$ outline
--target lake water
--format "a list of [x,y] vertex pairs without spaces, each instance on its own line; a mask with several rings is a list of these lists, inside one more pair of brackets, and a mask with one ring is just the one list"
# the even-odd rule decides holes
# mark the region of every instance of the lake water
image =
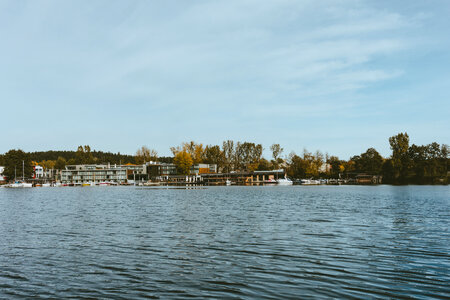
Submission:
[[127,299],[152,298],[331,298],[450,298],[450,188],[446,186],[338,186],[236,187],[232,186],[190,190],[125,187],[82,187],[17,189],[0,189],[0,298],[88,298]]

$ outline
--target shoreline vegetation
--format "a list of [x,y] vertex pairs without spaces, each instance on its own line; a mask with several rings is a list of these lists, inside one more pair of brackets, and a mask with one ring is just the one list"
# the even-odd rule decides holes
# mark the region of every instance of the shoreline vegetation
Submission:
[[409,136],[405,131],[389,138],[389,142],[392,153],[389,157],[384,158],[374,148],[370,148],[365,152],[345,160],[321,151],[310,152],[304,149],[302,154],[297,154],[293,151],[283,157],[284,150],[278,143],[270,146],[272,156],[270,160],[262,156],[264,149],[262,145],[249,142],[237,142],[230,140],[224,141],[221,146],[217,145],[204,145],[193,141],[184,143],[170,149],[173,155],[169,157],[158,157],[158,152],[145,146],[137,150],[135,155],[131,155],[91,150],[90,146],[79,146],[76,151],[55,151],[25,152],[19,149],[13,149],[0,155],[0,165],[5,167],[3,175],[10,179],[15,178],[15,174],[22,174],[22,166],[25,174],[32,174],[34,166],[39,165],[46,169],[63,170],[66,165],[107,163],[114,164],[141,164],[151,161],[157,161],[163,163],[175,163],[178,174],[187,175],[192,165],[201,163],[216,164],[219,171],[226,173],[244,171],[249,172],[285,169],[288,177],[294,179],[310,178],[315,179],[330,179],[347,178],[355,174],[363,174],[381,176],[383,184],[448,184],[448,173],[450,162],[448,145],[434,142],[427,145],[409,145]]

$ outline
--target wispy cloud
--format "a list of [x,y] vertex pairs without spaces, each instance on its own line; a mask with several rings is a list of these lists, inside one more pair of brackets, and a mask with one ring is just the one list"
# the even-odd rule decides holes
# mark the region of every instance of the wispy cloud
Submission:
[[[133,126],[147,124],[134,119],[133,115],[151,114],[148,124],[165,124],[166,136],[179,136],[176,126],[166,120],[186,118],[222,122],[229,120],[282,128],[281,124],[269,124],[261,119],[279,115],[300,128],[308,124],[302,116],[313,116],[321,123],[332,115],[364,114],[364,110],[358,111],[364,101],[372,101],[367,92],[375,87],[397,81],[401,82],[410,75],[411,67],[403,60],[417,49],[421,37],[414,33],[436,18],[436,10],[425,11],[414,8],[354,0],[326,1],[279,1],[233,0],[229,1],[167,1],[163,2],[137,1],[93,1],[88,3],[49,1],[5,1],[0,3],[0,37],[4,46],[0,51],[0,98],[20,101],[35,113],[45,113],[45,109],[35,103],[51,106],[52,115],[65,115],[67,107],[76,106],[101,110],[108,114],[124,114],[124,123]],[[214,142],[216,138],[242,136],[237,125],[233,132],[207,130],[197,134],[198,122],[187,121],[184,128],[206,142]],[[88,125],[68,129],[79,139],[85,137]],[[126,151],[132,151],[143,137],[136,133]],[[429,29],[434,33],[426,37],[432,43],[443,37],[435,29]],[[145,132],[144,139],[161,138],[160,134]],[[11,102],[2,101],[7,110],[18,112]],[[86,112],[87,123],[98,117]],[[5,151],[13,141],[9,140],[0,145]],[[162,143],[160,151],[164,151],[169,145]],[[255,138],[266,141],[262,133]],[[92,134],[86,138],[97,141]],[[290,136],[283,141],[290,144]],[[78,114],[83,108],[76,108]]]

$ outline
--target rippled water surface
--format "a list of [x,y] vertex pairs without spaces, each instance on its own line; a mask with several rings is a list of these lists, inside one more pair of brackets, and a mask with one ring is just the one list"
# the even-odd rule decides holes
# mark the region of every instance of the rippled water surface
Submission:
[[450,188],[445,186],[303,186],[275,187],[215,187],[193,190],[111,187],[0,189],[0,298],[102,298],[115,299],[162,298],[407,298],[450,298]]

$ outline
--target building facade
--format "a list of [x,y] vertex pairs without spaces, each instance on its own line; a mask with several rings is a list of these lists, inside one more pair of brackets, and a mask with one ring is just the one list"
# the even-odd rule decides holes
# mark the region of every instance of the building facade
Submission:
[[3,177],[4,167],[2,166],[0,166],[0,182],[2,182],[6,181],[6,177],[4,175]]
[[[158,177],[176,176],[179,175],[175,164],[171,163],[149,162],[147,165],[147,172],[150,179]],[[217,164],[197,164],[190,167],[190,175],[194,175],[209,174],[217,173]]]
[[212,174],[217,173],[217,165],[215,164],[197,164],[190,167],[190,174],[195,175],[208,174]]
[[94,183],[104,182],[127,183],[129,178],[135,178],[137,173],[138,175],[146,173],[145,165],[124,165],[120,166],[107,164],[109,165],[68,165],[65,169],[61,171],[61,183],[70,183],[79,184],[91,182]]
[[44,177],[44,168],[41,166],[37,165],[33,167],[34,169],[33,178],[36,179],[40,179]]

